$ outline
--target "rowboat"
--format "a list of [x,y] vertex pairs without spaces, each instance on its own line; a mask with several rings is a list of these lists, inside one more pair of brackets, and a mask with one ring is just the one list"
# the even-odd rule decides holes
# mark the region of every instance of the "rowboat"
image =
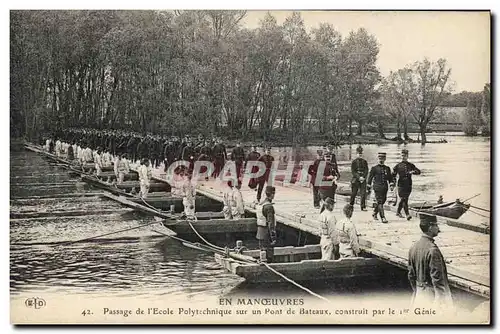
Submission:
[[470,208],[470,204],[466,204],[457,199],[458,200],[450,202],[444,203],[413,203],[408,207],[412,210],[420,212],[428,213],[433,215],[456,219],[460,218]]
[[[260,256],[260,250],[245,250],[239,253],[229,254],[215,254],[215,261],[221,266],[230,272],[244,278],[247,281],[251,283],[279,283],[287,281],[282,277],[274,272],[278,272],[292,280],[298,282],[316,281],[317,282],[350,278],[364,278],[375,279],[379,277],[384,277],[388,271],[390,265],[376,258],[365,258],[361,257],[349,258],[344,258],[337,260],[321,260],[321,249],[320,245],[308,245],[300,247],[275,247],[273,253],[273,261],[266,266],[257,260]],[[251,258],[256,261],[245,261],[245,258]]]

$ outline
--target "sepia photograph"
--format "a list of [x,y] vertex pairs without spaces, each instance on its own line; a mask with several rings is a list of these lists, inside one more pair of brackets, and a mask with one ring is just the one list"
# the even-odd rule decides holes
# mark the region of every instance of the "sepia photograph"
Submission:
[[491,325],[491,141],[492,127],[491,66],[492,13],[487,10],[286,10],[159,9],[9,10],[9,134],[9,219],[10,323],[15,325],[54,324],[232,324],[239,325],[296,324],[325,325],[416,324]]

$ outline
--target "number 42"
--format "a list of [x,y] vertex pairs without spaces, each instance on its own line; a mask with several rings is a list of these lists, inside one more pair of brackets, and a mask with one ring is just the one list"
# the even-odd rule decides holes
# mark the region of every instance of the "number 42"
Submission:
[[90,315],[93,313],[89,310],[83,310],[82,313],[83,316]]

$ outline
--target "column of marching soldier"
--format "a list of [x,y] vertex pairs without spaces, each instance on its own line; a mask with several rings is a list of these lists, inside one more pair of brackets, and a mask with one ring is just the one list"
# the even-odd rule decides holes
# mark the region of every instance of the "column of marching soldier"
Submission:
[[[95,163],[98,174],[101,166],[112,166],[117,159],[121,159],[125,170],[120,173],[115,169],[119,184],[123,179],[123,172],[129,172],[129,163],[139,162],[157,169],[163,165],[165,173],[172,162],[180,160],[189,161],[191,173],[196,161],[211,161],[214,165],[213,177],[218,177],[228,159],[227,149],[220,138],[207,139],[201,136],[195,137],[186,136],[182,138],[171,136],[163,136],[151,134],[144,135],[120,130],[103,130],[80,128],[71,128],[64,130],[60,130],[42,139],[41,144],[46,146],[47,150],[59,156],[64,155],[72,160],[77,160],[82,163]],[[412,174],[419,175],[421,171],[413,164],[408,161],[408,152],[405,148],[402,152],[402,161],[391,170],[385,163],[386,153],[378,153],[379,163],[369,170],[367,161],[362,157],[364,149],[360,146],[356,149],[358,156],[352,161],[351,168],[352,172],[350,206],[354,205],[356,196],[360,196],[360,209],[366,212],[366,199],[372,188],[375,195],[373,218],[377,221],[379,215],[382,223],[387,223],[383,206],[387,199],[388,191],[394,189],[396,177],[398,181],[398,194],[400,198],[397,215],[402,218],[401,212],[404,208],[407,220],[411,219],[408,207],[408,201],[412,188]],[[313,206],[323,212],[326,199],[331,198],[335,203],[336,182],[340,177],[336,157],[331,146],[327,145],[324,152],[319,149],[317,158],[307,171],[313,194]],[[264,185],[274,183],[269,181],[274,160],[270,153],[270,147],[264,147],[264,154],[260,154],[255,146],[251,146],[251,151],[246,155],[240,142],[231,151],[230,159],[235,162],[238,173],[238,184],[228,183],[230,187],[241,188],[241,176],[249,161],[262,161],[267,168],[262,176],[250,180],[248,186],[257,191],[256,202],[260,202]],[[256,172],[255,167],[251,172]],[[319,179],[322,183],[318,184]]]

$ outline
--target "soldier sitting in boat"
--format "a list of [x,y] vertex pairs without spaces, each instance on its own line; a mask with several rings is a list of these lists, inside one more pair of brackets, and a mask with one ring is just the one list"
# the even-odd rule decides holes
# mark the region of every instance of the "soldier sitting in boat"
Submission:
[[339,253],[341,258],[352,257],[357,257],[360,252],[359,243],[356,229],[351,219],[353,211],[353,206],[349,204],[346,204],[343,209],[343,213],[344,217],[336,223],[335,227],[337,239],[335,243],[339,245]]
[[275,213],[272,201],[274,199],[275,191],[275,187],[271,186],[266,186],[265,193],[266,198],[260,203],[256,205],[257,225],[257,232],[256,237],[259,242],[259,249],[266,252],[266,258],[267,262],[272,262],[273,252],[272,248],[276,243],[276,232]]

